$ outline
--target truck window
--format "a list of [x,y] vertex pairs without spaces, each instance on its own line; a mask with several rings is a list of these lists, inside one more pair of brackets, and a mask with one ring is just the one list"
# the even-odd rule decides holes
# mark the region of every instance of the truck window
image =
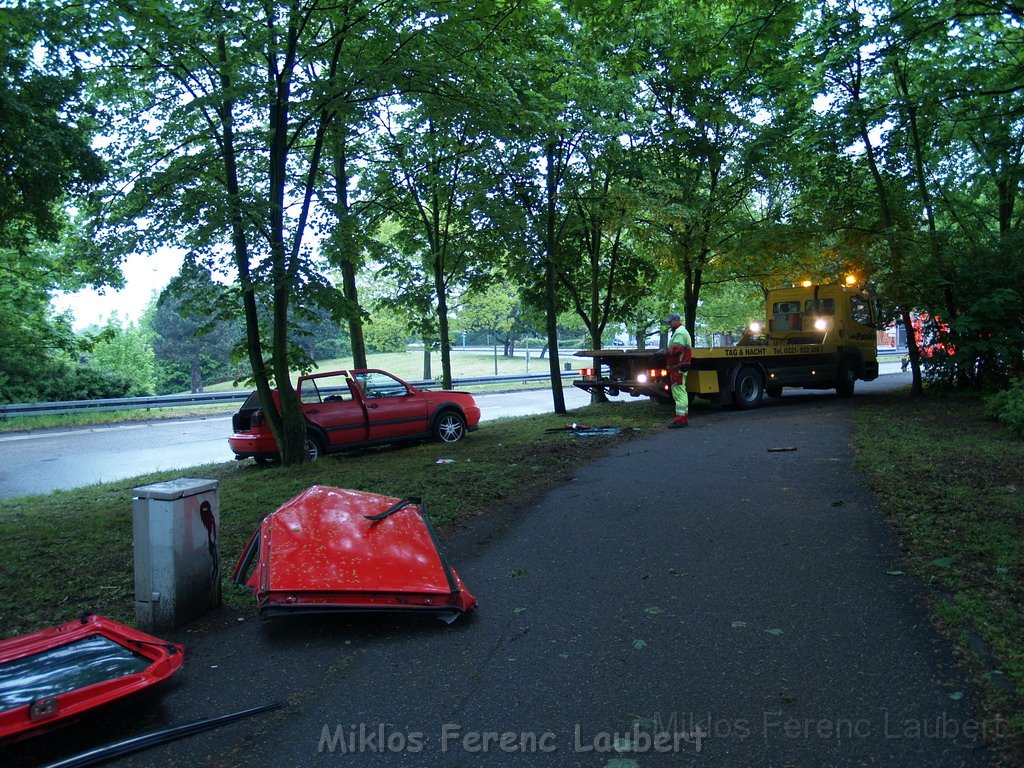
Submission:
[[793,302],[776,302],[773,306],[773,315],[784,315],[798,314],[800,311],[800,304],[797,300]]
[[791,301],[789,302],[776,302],[773,304],[772,323],[772,330],[776,332],[797,331],[801,330],[800,301]]
[[851,296],[851,318],[856,323],[867,326],[873,326],[873,321],[870,303],[866,298],[859,296]]
[[804,314],[816,316],[833,316],[835,313],[835,300],[830,298],[825,299],[819,299],[817,311],[815,309],[815,303],[812,299],[805,302]]

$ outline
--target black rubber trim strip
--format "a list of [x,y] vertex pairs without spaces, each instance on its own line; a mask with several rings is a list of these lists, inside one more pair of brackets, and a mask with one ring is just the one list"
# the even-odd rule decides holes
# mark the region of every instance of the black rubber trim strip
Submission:
[[456,606],[447,606],[399,605],[355,606],[342,603],[305,604],[301,603],[291,604],[272,604],[259,608],[260,614],[266,616],[329,613],[393,613],[412,614],[416,613],[449,615],[458,616],[466,612]]
[[377,522],[385,519],[395,513],[408,506],[415,505],[420,507],[422,514],[423,503],[421,498],[415,497],[408,497],[397,502],[384,511],[374,515],[364,515],[365,519]]
[[47,765],[43,768],[84,768],[106,762],[118,757],[136,752],[226,724],[247,717],[283,707],[284,703],[276,702],[208,719],[202,719],[134,737],[81,753]]
[[[391,426],[409,423],[424,422],[428,422],[428,417],[424,416],[416,416],[397,419],[375,421],[371,426],[377,427],[384,426]],[[361,422],[357,424],[346,424],[333,426],[325,428],[321,427],[324,431],[329,432],[349,431],[357,429],[363,429],[367,428],[367,422]],[[403,435],[387,439],[391,440],[403,439],[407,436]]]
[[262,522],[257,528],[247,545],[232,574],[232,580],[236,585],[245,586],[245,574],[259,550],[259,542],[262,531]]
[[439,558],[447,580],[451,594],[454,596],[460,593],[454,574],[442,550],[438,539],[428,517],[425,505],[421,505],[421,515]]
[[366,429],[367,426],[365,421],[354,424],[345,424],[328,427],[326,428],[320,427],[323,431],[328,432],[350,431],[357,429]]

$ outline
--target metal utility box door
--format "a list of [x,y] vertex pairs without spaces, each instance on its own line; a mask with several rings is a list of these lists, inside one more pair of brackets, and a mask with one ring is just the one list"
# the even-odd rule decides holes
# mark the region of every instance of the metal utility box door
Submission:
[[183,478],[134,488],[133,509],[134,561],[137,626],[146,631],[174,629],[221,605],[221,577],[219,547],[220,525],[217,480]]

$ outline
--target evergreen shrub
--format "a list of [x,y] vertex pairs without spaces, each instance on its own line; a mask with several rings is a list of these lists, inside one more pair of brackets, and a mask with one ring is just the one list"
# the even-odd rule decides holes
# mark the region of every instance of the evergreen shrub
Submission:
[[998,420],[1006,424],[1012,433],[1020,437],[1024,437],[1024,379],[1018,379],[1012,383],[1008,389],[988,396],[984,402],[984,410],[987,416]]

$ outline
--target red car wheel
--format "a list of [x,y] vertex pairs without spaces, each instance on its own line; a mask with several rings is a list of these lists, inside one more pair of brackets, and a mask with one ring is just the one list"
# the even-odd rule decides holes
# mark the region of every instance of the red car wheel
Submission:
[[446,411],[438,416],[434,423],[433,431],[436,438],[440,441],[448,443],[453,443],[458,441],[465,435],[466,429],[466,423],[464,418],[459,413],[452,411]]

